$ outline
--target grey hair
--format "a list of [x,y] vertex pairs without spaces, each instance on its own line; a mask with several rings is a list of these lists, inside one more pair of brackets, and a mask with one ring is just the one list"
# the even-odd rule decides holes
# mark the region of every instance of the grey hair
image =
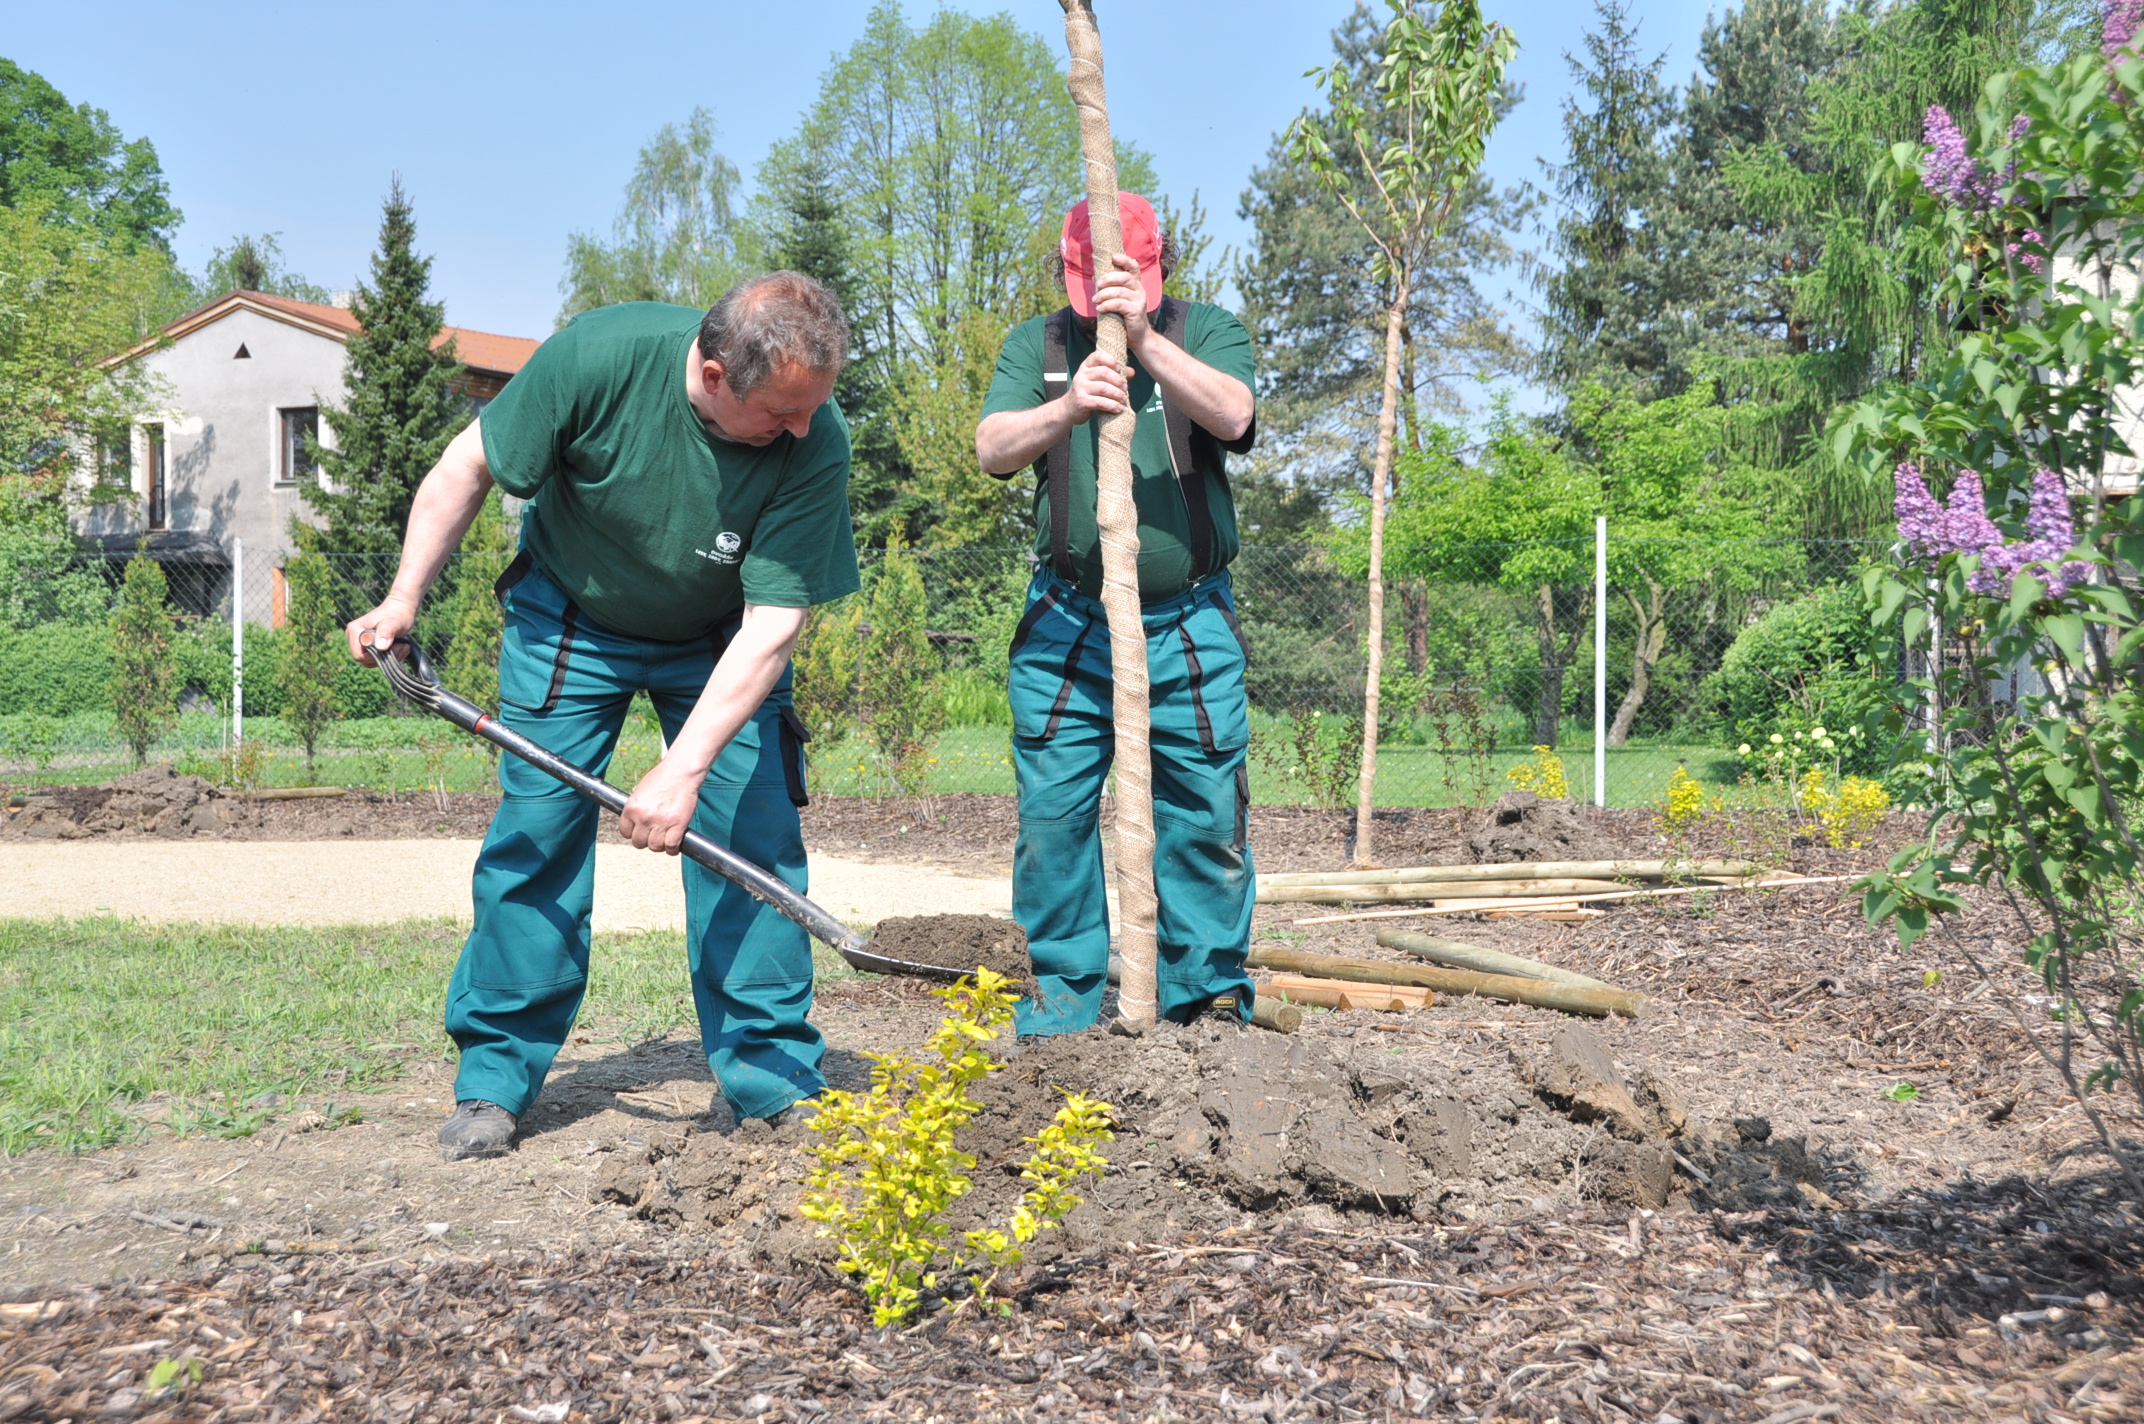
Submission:
[[784,366],[796,365],[816,373],[839,372],[848,354],[849,326],[839,300],[827,286],[804,274],[784,269],[748,279],[731,288],[708,310],[701,325],[698,345],[702,359],[721,363],[727,384],[741,397],[761,387]]

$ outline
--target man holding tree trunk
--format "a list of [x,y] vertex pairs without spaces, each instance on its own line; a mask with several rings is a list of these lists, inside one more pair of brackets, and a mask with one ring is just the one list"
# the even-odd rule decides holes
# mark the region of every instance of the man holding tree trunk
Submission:
[[[1175,253],[1145,198],[1119,195],[1124,251],[1111,263],[1097,264],[1085,200],[1066,214],[1060,250],[1069,307],[1017,327],[1004,343],[975,437],[979,462],[999,478],[1036,469],[1037,568],[1011,648],[1010,686],[1020,821],[1014,876],[1014,914],[1028,933],[1038,993],[1019,1007],[1020,1034],[1074,1033],[1096,1022],[1106,980],[1110,933],[1099,829],[1099,799],[1114,753],[1110,637],[1099,595],[1102,575],[1096,515],[1097,417],[1134,409],[1133,490],[1139,518],[1139,586],[1149,659],[1159,912],[1158,1016],[1183,1023],[1229,994],[1247,1018],[1253,993],[1244,969],[1255,882],[1246,836],[1248,811],[1246,653],[1225,568],[1240,548],[1223,452],[1247,453],[1255,436],[1254,361],[1247,331],[1221,308],[1162,296]],[[1097,313],[1124,319],[1129,360],[1119,367],[1094,351]]]

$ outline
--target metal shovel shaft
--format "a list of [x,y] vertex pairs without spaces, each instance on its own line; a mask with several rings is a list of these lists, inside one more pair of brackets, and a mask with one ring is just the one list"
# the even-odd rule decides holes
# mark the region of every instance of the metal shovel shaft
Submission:
[[[370,649],[390,684],[410,702],[516,756],[614,813],[622,812],[628,798],[625,792],[500,723],[478,706],[441,686],[422,651],[410,643],[389,651]],[[962,976],[958,969],[891,958],[878,952],[868,936],[848,926],[776,876],[693,830],[686,830],[679,852],[768,904],[834,950],[852,967],[864,972],[953,980]]]

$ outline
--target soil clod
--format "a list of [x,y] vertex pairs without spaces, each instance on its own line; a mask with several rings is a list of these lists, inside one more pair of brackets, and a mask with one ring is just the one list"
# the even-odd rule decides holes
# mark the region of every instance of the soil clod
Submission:
[[949,914],[945,915],[889,917],[877,923],[872,937],[877,951],[897,960],[970,971],[983,966],[1012,980],[1023,993],[1033,981],[1025,931],[1014,920],[985,914]]
[[1505,793],[1491,808],[1485,825],[1468,835],[1468,845],[1478,863],[1495,864],[1616,858],[1625,848],[1606,838],[1569,799],[1545,800],[1533,791],[1515,790]]

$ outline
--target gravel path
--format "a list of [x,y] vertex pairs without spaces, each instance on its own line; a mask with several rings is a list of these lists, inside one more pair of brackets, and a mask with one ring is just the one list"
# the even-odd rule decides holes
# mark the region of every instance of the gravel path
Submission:
[[[384,923],[416,917],[469,918],[469,873],[479,845],[475,840],[0,842],[0,884],[7,885],[7,914],[26,917],[108,914],[147,920],[272,924]],[[816,854],[811,857],[811,896],[844,920],[871,923],[889,916],[952,913],[1010,913],[1010,880]],[[677,863],[622,845],[598,845],[594,929],[683,929],[684,901]]]

